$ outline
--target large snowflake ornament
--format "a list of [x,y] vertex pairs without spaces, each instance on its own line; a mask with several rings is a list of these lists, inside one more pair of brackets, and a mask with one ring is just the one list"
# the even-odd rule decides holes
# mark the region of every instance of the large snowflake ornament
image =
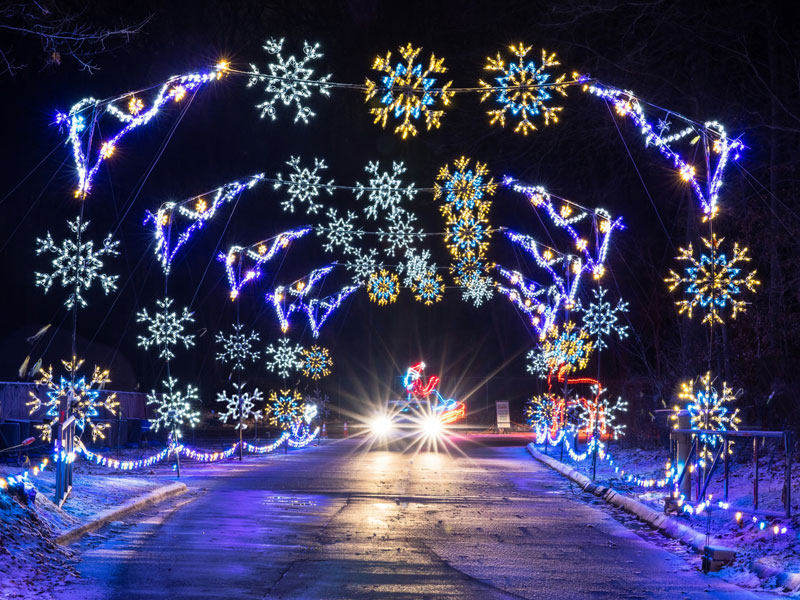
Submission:
[[604,397],[605,389],[598,390],[597,386],[593,386],[593,390],[596,394],[592,399],[581,399],[578,405],[578,430],[591,438],[597,437],[596,441],[607,439],[617,440],[624,435],[626,425],[618,421],[620,415],[626,412],[628,403],[619,397],[613,401]]
[[707,313],[701,322],[711,325],[724,322],[720,314],[730,303],[732,320],[740,312],[744,312],[748,303],[737,297],[744,288],[753,293],[760,282],[755,278],[756,270],[744,275],[739,265],[750,261],[747,248],[740,248],[737,242],[733,247],[732,258],[729,260],[724,252],[720,252],[720,247],[724,239],[712,234],[711,239],[702,238],[703,243],[708,250],[708,254],[701,254],[699,258],[694,256],[692,245],[685,249],[679,249],[678,260],[690,262],[690,266],[686,267],[684,277],[670,269],[670,276],[664,280],[672,292],[683,283],[688,298],[676,301],[680,314],[686,313],[691,319],[693,310],[698,306]]
[[449,165],[441,167],[434,185],[434,199],[443,198],[445,205],[442,209],[443,215],[457,214],[466,209],[471,211],[477,209],[482,214],[489,211],[490,201],[485,200],[483,196],[491,196],[496,192],[497,185],[489,175],[488,166],[484,163],[476,162],[474,168],[470,168],[470,159],[463,156],[453,162],[454,169],[451,173]]
[[118,256],[118,241],[114,240],[110,234],[104,239],[101,247],[95,251],[94,242],[83,240],[83,236],[89,224],[89,220],[82,222],[78,217],[73,221],[67,221],[68,227],[75,236],[75,240],[65,239],[57,246],[49,231],[45,237],[36,239],[36,254],[51,253],[55,255],[51,262],[52,273],[35,272],[35,285],[43,288],[46,294],[56,281],[60,281],[61,286],[69,291],[64,305],[70,310],[75,306],[86,307],[87,303],[82,293],[90,289],[95,279],[97,279],[106,295],[117,289],[118,276],[102,274],[104,256]]
[[273,121],[277,116],[276,105],[280,103],[287,107],[294,105],[297,111],[294,122],[301,120],[305,123],[316,114],[304,103],[312,96],[313,88],[317,88],[319,94],[330,96],[330,84],[328,84],[331,74],[313,80],[314,70],[307,66],[309,62],[320,58],[324,55],[319,51],[319,44],[312,45],[304,43],[304,57],[299,60],[293,55],[285,59],[281,55],[284,39],[277,41],[270,38],[263,47],[270,54],[276,56],[277,62],[268,64],[269,74],[261,73],[257,67],[251,64],[251,74],[247,88],[266,80],[267,100],[255,106],[261,111],[260,118],[269,115]]
[[398,209],[387,215],[386,219],[389,223],[387,228],[379,228],[378,233],[379,241],[385,244],[385,254],[392,257],[404,250],[408,250],[414,242],[422,239],[423,234],[421,230],[415,228],[413,224],[416,219],[414,214],[404,209]]
[[146,323],[148,335],[138,335],[138,345],[146,349],[154,346],[159,349],[159,357],[165,360],[171,360],[175,355],[171,348],[182,343],[186,349],[194,345],[194,334],[185,333],[184,329],[190,323],[194,322],[193,314],[185,306],[180,314],[171,309],[173,303],[172,299],[165,296],[164,300],[156,300],[157,310],[150,314],[146,308],[137,313],[137,322]]
[[343,217],[339,217],[335,207],[330,207],[326,214],[328,221],[327,225],[316,229],[319,236],[325,236],[325,241],[322,247],[329,252],[333,252],[335,248],[341,247],[343,254],[353,255],[356,251],[354,243],[363,237],[363,230],[357,228],[355,222],[358,215],[352,211],[346,211]]
[[272,391],[269,396],[266,412],[269,416],[269,424],[285,431],[289,430],[292,426],[301,421],[305,415],[305,404],[301,393],[296,390],[282,390],[278,393]]
[[302,368],[302,360],[301,356],[303,349],[299,344],[292,345],[287,338],[281,338],[276,345],[271,344],[266,348],[265,353],[268,358],[266,365],[267,369],[275,373],[283,378],[288,378],[292,372],[296,371]]
[[254,348],[254,343],[260,340],[259,334],[252,330],[247,333],[242,332],[243,326],[240,324],[234,324],[232,333],[226,334],[218,332],[216,338],[217,343],[222,344],[222,350],[217,353],[216,357],[219,362],[231,364],[234,371],[242,371],[245,367],[245,363],[257,361],[260,355],[260,350]]
[[396,274],[385,269],[379,271],[370,275],[367,286],[369,299],[381,306],[387,305],[395,302],[399,294],[399,280]]
[[315,345],[308,349],[302,350],[302,371],[304,376],[313,380],[317,380],[330,374],[333,362],[330,357],[328,349]]
[[587,367],[589,357],[594,348],[593,342],[589,338],[588,334],[583,329],[577,329],[574,322],[569,321],[560,329],[555,325],[548,331],[547,336],[542,345],[542,349],[547,357],[549,371],[563,369],[564,374]]
[[163,389],[160,394],[153,390],[147,397],[147,402],[156,406],[156,417],[152,422],[152,430],[157,431],[162,427],[172,432],[177,439],[182,438],[181,427],[186,425],[193,427],[200,422],[200,412],[193,408],[193,403],[199,400],[196,386],[187,385],[185,390],[178,388],[178,380],[168,375],[167,380],[163,381]]
[[479,80],[480,86],[485,89],[481,101],[493,96],[501,107],[487,111],[492,125],[496,123],[505,126],[507,116],[519,120],[513,132],[526,134],[537,129],[532,120],[541,114],[545,124],[558,122],[558,114],[564,108],[548,104],[554,92],[566,96],[565,74],[561,75],[552,82],[549,82],[551,75],[547,69],[561,65],[554,53],[549,54],[542,49],[542,58],[538,68],[533,60],[526,61],[526,57],[532,47],[521,44],[509,46],[510,52],[517,57],[516,61],[506,61],[498,51],[495,59],[489,57],[484,69],[498,74],[493,84]]
[[415,281],[419,280],[425,276],[430,270],[436,271],[436,265],[430,262],[431,254],[429,250],[418,251],[414,248],[410,247],[405,249],[405,261],[398,266],[398,273],[403,275],[403,285],[407,287],[411,287]]
[[334,189],[334,179],[326,183],[322,182],[320,171],[328,168],[324,160],[314,158],[314,169],[300,168],[300,157],[291,157],[287,164],[294,171],[288,174],[288,179],[284,179],[280,172],[276,177],[277,181],[273,185],[274,189],[287,188],[288,197],[280,203],[282,207],[286,212],[294,212],[295,202],[300,205],[305,204],[307,214],[316,214],[323,205],[314,200],[320,196],[321,191],[325,191],[332,196]]
[[[730,410],[729,405],[736,400],[737,394],[728,386],[726,382],[722,382],[721,392],[714,387],[711,372],[707,372],[699,381],[700,385],[695,389],[695,381],[682,382],[678,396],[679,399],[687,402],[686,409],[690,416],[691,428],[696,430],[717,431],[738,430],[738,425],[741,420],[738,415],[739,409]],[[699,436],[702,445],[699,452],[699,459],[704,460],[712,457],[712,453],[709,447],[713,448],[723,441],[723,437],[719,435],[703,433]],[[678,416],[681,410],[679,406],[675,406],[672,418],[676,423],[677,427]]]
[[105,438],[103,431],[111,426],[109,422],[97,423],[92,418],[100,416],[99,409],[103,408],[114,417],[119,404],[116,393],[108,394],[100,400],[100,388],[110,381],[108,370],[100,370],[96,365],[91,378],[87,381],[86,377],[78,377],[77,373],[84,361],[73,356],[72,361],[61,361],[68,375],[68,377],[61,376],[57,383],[54,377],[51,365],[48,370],[40,369],[34,384],[47,388],[44,400],[37,392],[29,391],[31,399],[27,404],[31,414],[45,407],[44,423],[35,425],[40,432],[40,438],[46,442],[52,441],[52,430],[59,420],[59,412],[63,403],[67,404],[69,412],[74,416],[77,430],[82,434],[88,426],[91,432],[92,441]]
[[391,51],[387,52],[386,57],[376,56],[372,69],[384,73],[377,83],[366,78],[366,102],[376,96],[380,106],[369,109],[371,114],[375,116],[374,124],[380,123],[383,129],[390,115],[403,121],[395,128],[395,133],[400,134],[404,140],[410,135],[415,136],[418,130],[412,121],[424,116],[428,130],[440,127],[440,119],[445,111],[433,108],[438,98],[441,106],[448,106],[454,93],[449,90],[452,82],[447,82],[442,88],[435,88],[436,78],[431,75],[445,74],[444,59],[438,59],[432,54],[427,68],[423,68],[423,63],[414,63],[423,48],[414,48],[410,43],[398,50],[405,63],[398,61],[394,67],[391,63]]
[[585,308],[579,307],[583,312],[582,318],[583,328],[595,341],[595,347],[598,351],[608,347],[604,339],[615,333],[619,339],[624,339],[628,336],[629,326],[619,322],[620,317],[628,310],[628,302],[619,299],[615,307],[605,299],[606,288],[593,289],[594,301]]
[[366,173],[372,176],[369,181],[367,186],[357,182],[354,192],[358,200],[366,193],[367,203],[365,210],[366,217],[377,220],[379,216],[395,212],[401,205],[403,199],[411,200],[416,195],[417,191],[413,182],[405,186],[399,177],[408,170],[402,162],[394,162],[392,166],[392,172],[386,171],[381,172],[379,161],[369,162],[365,169]]
[[443,278],[432,269],[425,272],[419,277],[415,278],[412,282],[411,289],[414,294],[416,300],[427,305],[431,305],[442,300],[444,289]]
[[495,288],[495,283],[489,275],[483,274],[479,271],[474,271],[467,277],[461,278],[462,292],[462,299],[467,302],[472,302],[475,307],[479,307],[485,302],[492,299]]
[[236,429],[246,429],[247,425],[244,421],[251,418],[258,420],[262,418],[260,411],[256,409],[256,402],[263,402],[263,395],[259,389],[255,388],[252,393],[244,391],[245,385],[244,383],[239,384],[233,383],[235,390],[229,397],[226,391],[220,392],[217,397],[217,401],[226,403],[226,408],[225,412],[220,412],[219,417],[223,423],[227,423],[229,418],[236,423]]
[[557,434],[564,424],[565,418],[565,404],[563,399],[550,394],[536,395],[527,402],[525,412],[526,418],[528,423],[535,432],[540,433],[548,432],[553,438]]

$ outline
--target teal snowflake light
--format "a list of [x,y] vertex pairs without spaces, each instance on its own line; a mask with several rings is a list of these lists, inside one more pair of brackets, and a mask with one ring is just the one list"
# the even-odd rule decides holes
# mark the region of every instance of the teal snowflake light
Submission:
[[424,274],[413,281],[411,288],[416,300],[426,305],[431,305],[442,300],[444,289],[443,278],[432,269],[425,272]]
[[66,308],[71,309],[76,306],[83,307],[88,305],[82,294],[91,288],[97,279],[106,295],[117,289],[118,276],[102,274],[101,270],[104,266],[102,258],[106,256],[117,256],[119,253],[117,249],[119,242],[114,240],[110,234],[104,239],[101,247],[95,251],[94,241],[84,241],[83,235],[88,227],[89,221],[82,222],[77,216],[74,221],[67,221],[67,225],[75,236],[75,240],[64,240],[57,246],[49,231],[44,239],[36,238],[36,254],[51,253],[55,255],[51,262],[52,273],[35,272],[35,285],[43,288],[46,294],[56,281],[60,281],[61,287],[69,291],[65,302]]
[[506,61],[499,52],[495,59],[489,58],[484,70],[500,74],[495,78],[495,85],[480,80],[479,84],[485,91],[481,99],[483,101],[494,95],[500,108],[487,111],[492,125],[498,123],[504,127],[507,117],[519,120],[513,132],[525,134],[536,129],[533,119],[541,114],[546,125],[558,122],[558,114],[563,108],[549,105],[553,92],[566,96],[566,86],[564,73],[549,84],[550,76],[548,69],[560,65],[554,53],[549,54],[542,49],[542,59],[538,68],[533,60],[526,61],[526,56],[532,47],[521,44],[509,46],[510,52],[517,57],[517,61]]
[[315,345],[310,348],[302,350],[302,371],[304,376],[313,380],[317,380],[330,374],[333,363],[329,353],[328,349]]
[[257,420],[262,418],[260,411],[256,410],[256,402],[263,402],[263,395],[259,389],[255,388],[252,393],[244,391],[245,383],[238,384],[234,383],[234,392],[229,396],[226,391],[220,392],[217,397],[217,401],[226,403],[226,408],[225,412],[220,412],[219,417],[223,423],[227,423],[229,419],[236,423],[236,429],[246,429],[248,425],[244,422],[250,418]]
[[[687,402],[686,409],[690,416],[691,428],[696,430],[715,431],[738,430],[738,425],[741,420],[738,415],[739,409],[730,410],[729,405],[736,400],[736,395],[726,382],[722,382],[721,393],[713,384],[711,372],[707,372],[699,381],[700,385],[695,390],[695,381],[683,381],[677,398]],[[708,433],[703,433],[699,436],[701,444],[698,455],[701,460],[712,458],[712,453],[709,447],[713,448],[723,441],[722,436]],[[680,407],[675,405],[672,419],[677,423]],[[732,453],[730,446],[728,451]]]
[[595,347],[598,351],[608,347],[605,340],[614,333],[620,339],[624,339],[628,336],[629,326],[619,322],[620,317],[628,310],[628,302],[619,299],[615,307],[604,298],[607,292],[606,288],[593,289],[594,301],[585,308],[578,307],[582,312],[583,329],[595,340]]
[[307,66],[309,62],[322,58],[323,54],[319,50],[319,44],[312,45],[304,43],[304,57],[298,60],[294,55],[285,59],[281,55],[284,39],[277,40],[269,39],[263,47],[269,54],[276,56],[277,62],[268,64],[269,74],[261,73],[256,66],[251,64],[251,74],[247,88],[266,81],[267,100],[255,106],[261,111],[260,116],[262,118],[267,115],[274,121],[277,117],[277,103],[287,107],[294,105],[297,111],[293,122],[302,121],[306,124],[316,114],[304,103],[311,97],[314,88],[324,96],[330,96],[329,74],[313,80],[314,70]]
[[199,423],[201,413],[193,408],[193,403],[199,400],[197,388],[191,385],[187,385],[185,391],[178,388],[178,379],[168,376],[163,383],[162,393],[157,393],[154,389],[147,397],[147,403],[156,405],[156,416],[152,423],[152,429],[157,432],[162,427],[172,432],[176,440],[182,437],[181,426],[189,426],[193,427]]
[[270,394],[266,411],[269,416],[269,424],[282,430],[287,431],[294,425],[302,420],[305,414],[305,406],[302,395],[296,390],[281,390],[278,394],[273,390]]
[[333,179],[326,183],[322,183],[321,171],[327,168],[324,160],[314,158],[314,169],[301,168],[299,157],[291,157],[287,164],[294,171],[288,174],[288,179],[284,179],[280,172],[276,177],[277,181],[273,185],[275,190],[286,187],[288,197],[281,202],[282,209],[288,212],[294,212],[295,202],[299,205],[305,204],[307,214],[316,214],[323,205],[316,201],[322,191],[332,195],[335,188]]
[[138,345],[148,350],[152,345],[159,349],[159,357],[165,360],[170,360],[175,357],[172,347],[182,343],[186,349],[194,345],[194,334],[183,333],[187,324],[194,322],[193,314],[185,306],[180,314],[170,309],[174,301],[167,297],[162,300],[156,300],[157,310],[151,315],[146,308],[137,313],[137,322],[146,323],[148,335],[138,335]]
[[395,302],[399,294],[400,289],[398,277],[395,273],[382,268],[381,270],[370,275],[367,285],[367,289],[369,298],[372,302],[376,302],[380,307]]
[[243,371],[247,362],[252,362],[257,361],[260,355],[260,350],[254,349],[253,344],[259,341],[259,334],[253,330],[246,334],[242,331],[243,327],[241,324],[234,324],[232,332],[226,335],[220,332],[217,333],[216,339],[217,343],[222,344],[223,348],[216,356],[217,360],[223,363],[231,363],[234,372]]
[[288,378],[292,372],[297,371],[302,368],[302,359],[301,357],[303,349],[299,344],[292,345],[287,338],[281,338],[276,345],[271,344],[266,348],[265,353],[267,357],[266,368],[283,378]]
[[534,431],[538,433],[548,432],[552,436],[556,435],[561,428],[565,417],[563,398],[556,397],[550,394],[536,395],[527,401],[525,412],[527,422]]

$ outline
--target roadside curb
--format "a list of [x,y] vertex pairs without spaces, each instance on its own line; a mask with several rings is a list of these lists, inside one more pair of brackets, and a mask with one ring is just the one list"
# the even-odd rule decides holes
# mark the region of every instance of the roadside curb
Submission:
[[789,592],[797,590],[800,586],[800,573],[796,573],[783,571],[778,568],[764,564],[760,558],[749,563],[748,569],[762,579],[767,580],[774,578],[777,587],[781,587],[784,591]]
[[58,544],[65,545],[69,544],[89,533],[96,530],[110,522],[117,520],[132,513],[160,502],[168,498],[183,494],[188,490],[186,485],[180,481],[158,488],[147,494],[133,499],[118,507],[96,515],[92,520],[75,527],[58,536],[55,540]]
[[[666,536],[677,540],[699,553],[703,554],[706,544],[706,536],[679,522],[675,519],[661,513],[628,496],[623,495],[612,488],[593,483],[590,479],[576,470],[554,459],[539,452],[532,443],[526,447],[533,457],[576,483],[585,491],[591,493],[611,504],[631,513]],[[720,548],[721,544],[712,538],[708,546]]]

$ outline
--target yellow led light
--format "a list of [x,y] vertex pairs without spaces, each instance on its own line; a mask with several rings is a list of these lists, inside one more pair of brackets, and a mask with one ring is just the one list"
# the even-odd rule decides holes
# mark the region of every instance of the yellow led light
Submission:
[[205,212],[207,208],[207,204],[205,200],[201,198],[196,201],[195,208],[196,212],[201,213]]
[[144,107],[144,104],[142,100],[134,95],[132,95],[129,101],[127,106],[129,113],[133,115],[137,115],[141,112]]
[[101,147],[100,151],[100,155],[104,160],[112,156],[115,150],[114,144],[110,142],[104,142]]
[[567,205],[563,205],[560,210],[560,214],[562,218],[566,219],[567,218],[573,213],[572,208]]
[[267,249],[265,245],[263,244],[259,244],[257,248],[257,251],[259,255],[263,256],[267,251]]
[[180,85],[176,85],[178,86],[173,87],[171,91],[173,97],[176,102],[182,101],[186,95],[186,88]]

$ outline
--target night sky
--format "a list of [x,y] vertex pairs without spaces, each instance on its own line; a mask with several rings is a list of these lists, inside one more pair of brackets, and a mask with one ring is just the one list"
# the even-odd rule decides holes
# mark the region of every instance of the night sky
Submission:
[[[64,222],[78,213],[72,159],[53,117],[87,95],[103,98],[158,83],[171,75],[207,68],[223,58],[245,71],[252,62],[263,71],[271,57],[260,47],[268,37],[285,37],[284,53],[301,53],[303,41],[320,42],[324,58],[314,63],[316,76],[331,72],[335,82],[363,83],[375,56],[410,42],[443,58],[455,86],[476,86],[487,56],[520,42],[557,53],[564,72],[580,71],[697,120],[717,119],[749,146],[741,161],[753,180],[735,166],[728,169],[719,231],[750,244],[754,265],[765,280],[769,264],[764,224],[736,217],[747,211],[763,212],[764,199],[753,192],[753,181],[768,184],[768,133],[755,113],[763,108],[763,96],[752,90],[752,73],[735,55],[745,49],[763,66],[767,51],[764,30],[778,34],[790,24],[774,25],[754,3],[712,10],[685,3],[647,2],[638,19],[632,6],[586,16],[571,2],[560,11],[545,3],[389,3],[355,0],[339,2],[129,3],[121,8],[98,2],[84,14],[97,22],[135,21],[153,14],[143,33],[126,46],[96,58],[101,70],[90,76],[65,59],[61,67],[45,67],[37,46],[15,45],[31,66],[3,82],[4,126],[0,177],[3,296],[0,378],[13,381],[26,354],[55,363],[69,354],[69,319],[57,286],[46,295],[34,285],[34,270],[47,270],[50,259],[34,254],[34,239],[50,231],[57,240],[68,234]],[[640,417],[658,406],[680,376],[694,375],[706,341],[697,318],[691,328],[681,324],[663,282],[678,247],[702,234],[696,201],[668,163],[644,145],[631,123],[614,117],[602,102],[570,87],[559,123],[524,136],[490,125],[477,94],[457,95],[439,128],[405,141],[372,123],[362,92],[334,89],[328,99],[315,94],[308,102],[317,115],[307,124],[293,124],[294,110],[280,107],[277,121],[257,118],[262,88],[245,88],[246,77],[237,76],[203,87],[182,117],[174,106],[163,111],[156,121],[128,136],[97,176],[85,209],[90,238],[98,241],[115,229],[122,255],[108,262],[107,272],[120,275],[118,292],[105,297],[97,286],[87,293],[89,307],[78,314],[79,354],[111,368],[115,388],[149,390],[164,376],[156,354],[136,348],[136,310],[153,306],[164,285],[152,248],[152,234],[142,224],[145,212],[261,171],[273,178],[293,155],[307,164],[324,157],[327,177],[344,186],[366,181],[365,164],[377,160],[386,171],[394,160],[406,163],[404,181],[430,188],[440,167],[463,154],[486,163],[497,181],[508,174],[589,207],[602,207],[623,218],[628,229],[617,234],[609,255],[606,287],[631,303],[630,322],[637,333],[603,353],[601,372],[614,394],[624,394]],[[421,306],[406,289],[395,306],[378,307],[360,290],[324,326],[319,343],[330,348],[336,367],[323,389],[353,405],[398,390],[396,377],[413,361],[424,359],[442,378],[442,390],[462,399],[485,378],[496,377],[488,390],[492,400],[510,399],[518,419],[524,400],[541,386],[525,373],[525,354],[535,343],[535,333],[502,295],[478,309],[462,301],[458,289],[448,289],[441,304]],[[279,207],[284,193],[262,184],[222,211],[178,256],[169,284],[171,297],[195,310],[197,346],[179,352],[172,371],[183,381],[195,381],[208,408],[228,373],[216,364],[214,335],[235,321],[235,306],[228,300],[224,271],[213,255],[234,244],[247,245],[308,222],[303,213],[285,214]],[[310,235],[273,263],[264,280],[242,294],[240,320],[260,332],[263,346],[281,336],[278,323],[262,296],[276,284],[290,282],[331,260]],[[524,197],[502,188],[494,197],[491,224],[542,236],[538,218]],[[420,192],[410,204],[426,231],[441,231],[444,224],[431,194]],[[489,251],[491,261],[529,271],[527,260],[496,234]],[[741,340],[753,334],[748,320],[729,329],[731,354],[739,360]],[[266,389],[280,385],[259,361],[247,378]],[[439,237],[425,239],[437,265],[448,264],[447,250]],[[340,210],[364,208],[350,193],[338,192],[331,199]],[[289,337],[307,346],[313,342],[298,320]],[[33,346],[24,339],[49,322],[54,327]],[[345,280],[330,279],[323,290],[332,294]],[[733,381],[752,379],[752,368],[733,375]],[[113,120],[100,121],[100,132],[108,135]]]

